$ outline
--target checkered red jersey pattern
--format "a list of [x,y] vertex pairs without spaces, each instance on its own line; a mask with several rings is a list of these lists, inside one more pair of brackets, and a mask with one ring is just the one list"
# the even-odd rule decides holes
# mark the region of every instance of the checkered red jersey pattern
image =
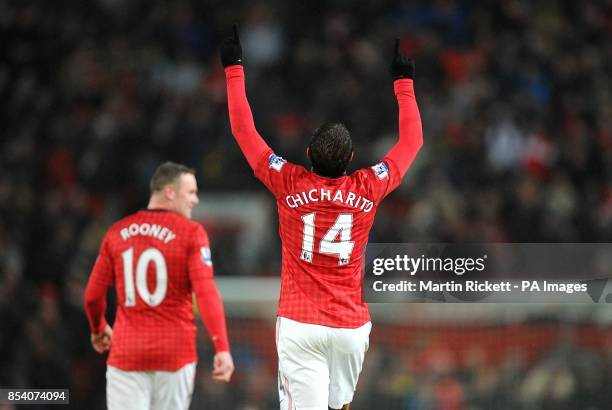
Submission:
[[196,330],[193,307],[191,282],[204,277],[210,278],[213,274],[210,258],[209,240],[202,226],[173,212],[160,210],[143,210],[129,216],[112,225],[107,232],[91,276],[90,281],[103,286],[115,286],[118,304],[108,364],[124,370],[175,370],[197,359],[195,342]]
[[302,167],[285,161],[268,150],[261,158],[255,169],[255,174],[277,198],[280,236],[282,243],[282,257],[281,290],[278,315],[301,322],[344,328],[357,328],[370,320],[367,304],[362,301],[362,267],[365,249],[377,206],[384,197],[399,185],[402,177],[392,159],[386,158],[380,163],[372,167],[359,170],[350,175],[332,179],[320,176]]

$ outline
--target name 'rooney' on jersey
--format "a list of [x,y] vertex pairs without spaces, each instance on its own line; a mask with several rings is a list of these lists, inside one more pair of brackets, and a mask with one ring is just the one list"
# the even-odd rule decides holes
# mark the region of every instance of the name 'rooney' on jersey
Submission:
[[291,208],[296,208],[311,203],[322,201],[341,203],[361,210],[365,212],[370,212],[374,206],[374,202],[362,196],[349,191],[337,190],[333,191],[329,189],[321,188],[314,188],[309,190],[287,195],[285,199],[286,204]]
[[176,238],[176,234],[171,230],[163,225],[144,223],[140,224],[132,223],[126,228],[121,229],[120,232],[121,238],[125,241],[131,237],[138,236],[148,236],[153,237],[167,244],[171,241]]

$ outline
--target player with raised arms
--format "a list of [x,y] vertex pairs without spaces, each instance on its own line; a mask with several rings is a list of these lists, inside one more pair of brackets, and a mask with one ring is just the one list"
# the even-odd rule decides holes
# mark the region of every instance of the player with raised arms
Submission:
[[[227,335],[223,305],[213,279],[213,266],[208,237],[201,224],[190,220],[193,208],[198,203],[197,184],[194,170],[176,163],[166,162],[158,167],[150,181],[151,197],[147,208],[126,217],[112,225],[105,235],[85,292],[85,309],[90,324],[92,346],[99,354],[111,349],[107,362],[107,405],[110,410],[187,409],[191,401],[197,357],[195,340],[196,332],[192,294],[195,294],[201,317],[216,350],[211,378],[220,382],[229,382],[234,368]],[[114,330],[105,321],[107,288],[115,285],[118,303]]]
[[236,25],[233,35],[222,42],[220,52],[226,76],[229,114],[232,132],[254,173],[275,196],[277,201],[282,252],[281,288],[278,312],[276,341],[279,361],[279,396],[282,410],[300,410],[349,409],[368,345],[371,326],[367,305],[362,300],[361,284],[363,256],[377,207],[384,197],[398,186],[422,145],[422,127],[413,87],[414,63],[399,52],[399,40],[396,40],[391,69],[399,110],[399,141],[377,165],[347,174],[346,169],[353,157],[353,148],[349,131],[342,123],[325,123],[315,131],[305,152],[312,166],[310,170],[291,163],[276,155],[257,132],[246,94],[242,50]]
[[399,107],[399,140],[382,160],[372,167],[358,170],[347,176],[346,170],[353,157],[353,146],[348,129],[342,123],[325,123],[315,131],[305,152],[313,167],[309,170],[286,161],[272,151],[256,130],[246,94],[242,52],[237,28],[234,24],[234,34],[221,43],[221,62],[225,68],[229,115],[232,132],[255,175],[276,197],[282,246],[281,290],[278,311],[276,341],[279,364],[279,397],[282,410],[349,409],[368,345],[371,326],[367,305],[361,298],[361,286],[363,255],[378,203],[398,186],[423,143],[422,126],[413,88],[414,62],[399,53],[399,39],[395,44],[395,51],[391,65],[393,84]]

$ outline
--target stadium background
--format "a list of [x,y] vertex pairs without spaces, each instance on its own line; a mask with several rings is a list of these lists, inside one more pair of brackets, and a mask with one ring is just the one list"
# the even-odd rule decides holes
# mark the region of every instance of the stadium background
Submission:
[[[417,60],[416,90],[423,120],[425,145],[401,187],[380,207],[370,240],[389,242],[447,241],[568,242],[607,242],[612,238],[612,3],[608,1],[358,1],[247,1],[0,0],[0,101],[0,387],[71,388],[71,408],[104,408],[104,362],[89,346],[89,332],[82,307],[83,289],[104,231],[113,220],[146,205],[148,180],[156,165],[169,158],[197,168],[202,200],[197,216],[209,229],[219,284],[225,299],[237,372],[230,386],[213,385],[208,375],[211,352],[208,340],[200,331],[200,363],[192,408],[260,410],[277,408],[273,325],[280,252],[273,199],[255,179],[229,133],[223,72],[218,59],[218,44],[234,21],[240,24],[247,71],[247,88],[259,130],[277,152],[293,162],[305,163],[304,148],[313,129],[325,120],[344,120],[354,136],[357,167],[373,164],[394,141],[397,124],[396,105],[388,72],[393,37],[401,36],[403,51]],[[353,409],[459,410],[480,409],[609,409],[612,380],[612,309],[604,305],[407,305],[373,306],[374,331]]]

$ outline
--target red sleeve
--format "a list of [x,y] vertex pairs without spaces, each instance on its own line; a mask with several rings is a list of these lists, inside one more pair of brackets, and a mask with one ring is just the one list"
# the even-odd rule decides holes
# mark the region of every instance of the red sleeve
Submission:
[[270,149],[258,132],[255,127],[252,113],[246,95],[244,70],[241,65],[234,65],[225,68],[228,102],[228,108],[232,133],[246,158],[251,168],[255,170],[259,160]]
[[409,79],[401,79],[394,82],[394,89],[399,108],[399,139],[395,146],[389,151],[385,159],[393,162],[402,179],[423,144],[423,139],[422,126],[413,86],[413,80]]
[[113,265],[109,250],[107,236],[100,247],[100,251],[91,274],[85,291],[84,300],[85,311],[90,325],[91,332],[94,334],[99,334],[106,328],[107,322],[105,318],[106,302],[106,295],[108,287],[112,286],[113,282]]
[[414,93],[413,80],[409,79],[401,79],[394,82],[394,89],[399,108],[399,139],[381,162],[371,167],[376,178],[370,178],[372,182],[372,194],[375,202],[378,203],[401,183],[403,177],[416,156],[423,143],[422,128],[420,116]]
[[208,238],[203,228],[198,224],[194,237],[193,245],[189,257],[189,273],[192,288],[196,296],[196,301],[200,312],[200,316],[215,347],[216,352],[229,351],[229,343],[227,334],[224,310],[221,298],[213,279],[213,266]]
[[294,181],[307,172],[303,167],[286,161],[269,150],[263,158],[259,162],[254,170],[255,175],[277,198],[287,193],[291,192],[294,185]]

